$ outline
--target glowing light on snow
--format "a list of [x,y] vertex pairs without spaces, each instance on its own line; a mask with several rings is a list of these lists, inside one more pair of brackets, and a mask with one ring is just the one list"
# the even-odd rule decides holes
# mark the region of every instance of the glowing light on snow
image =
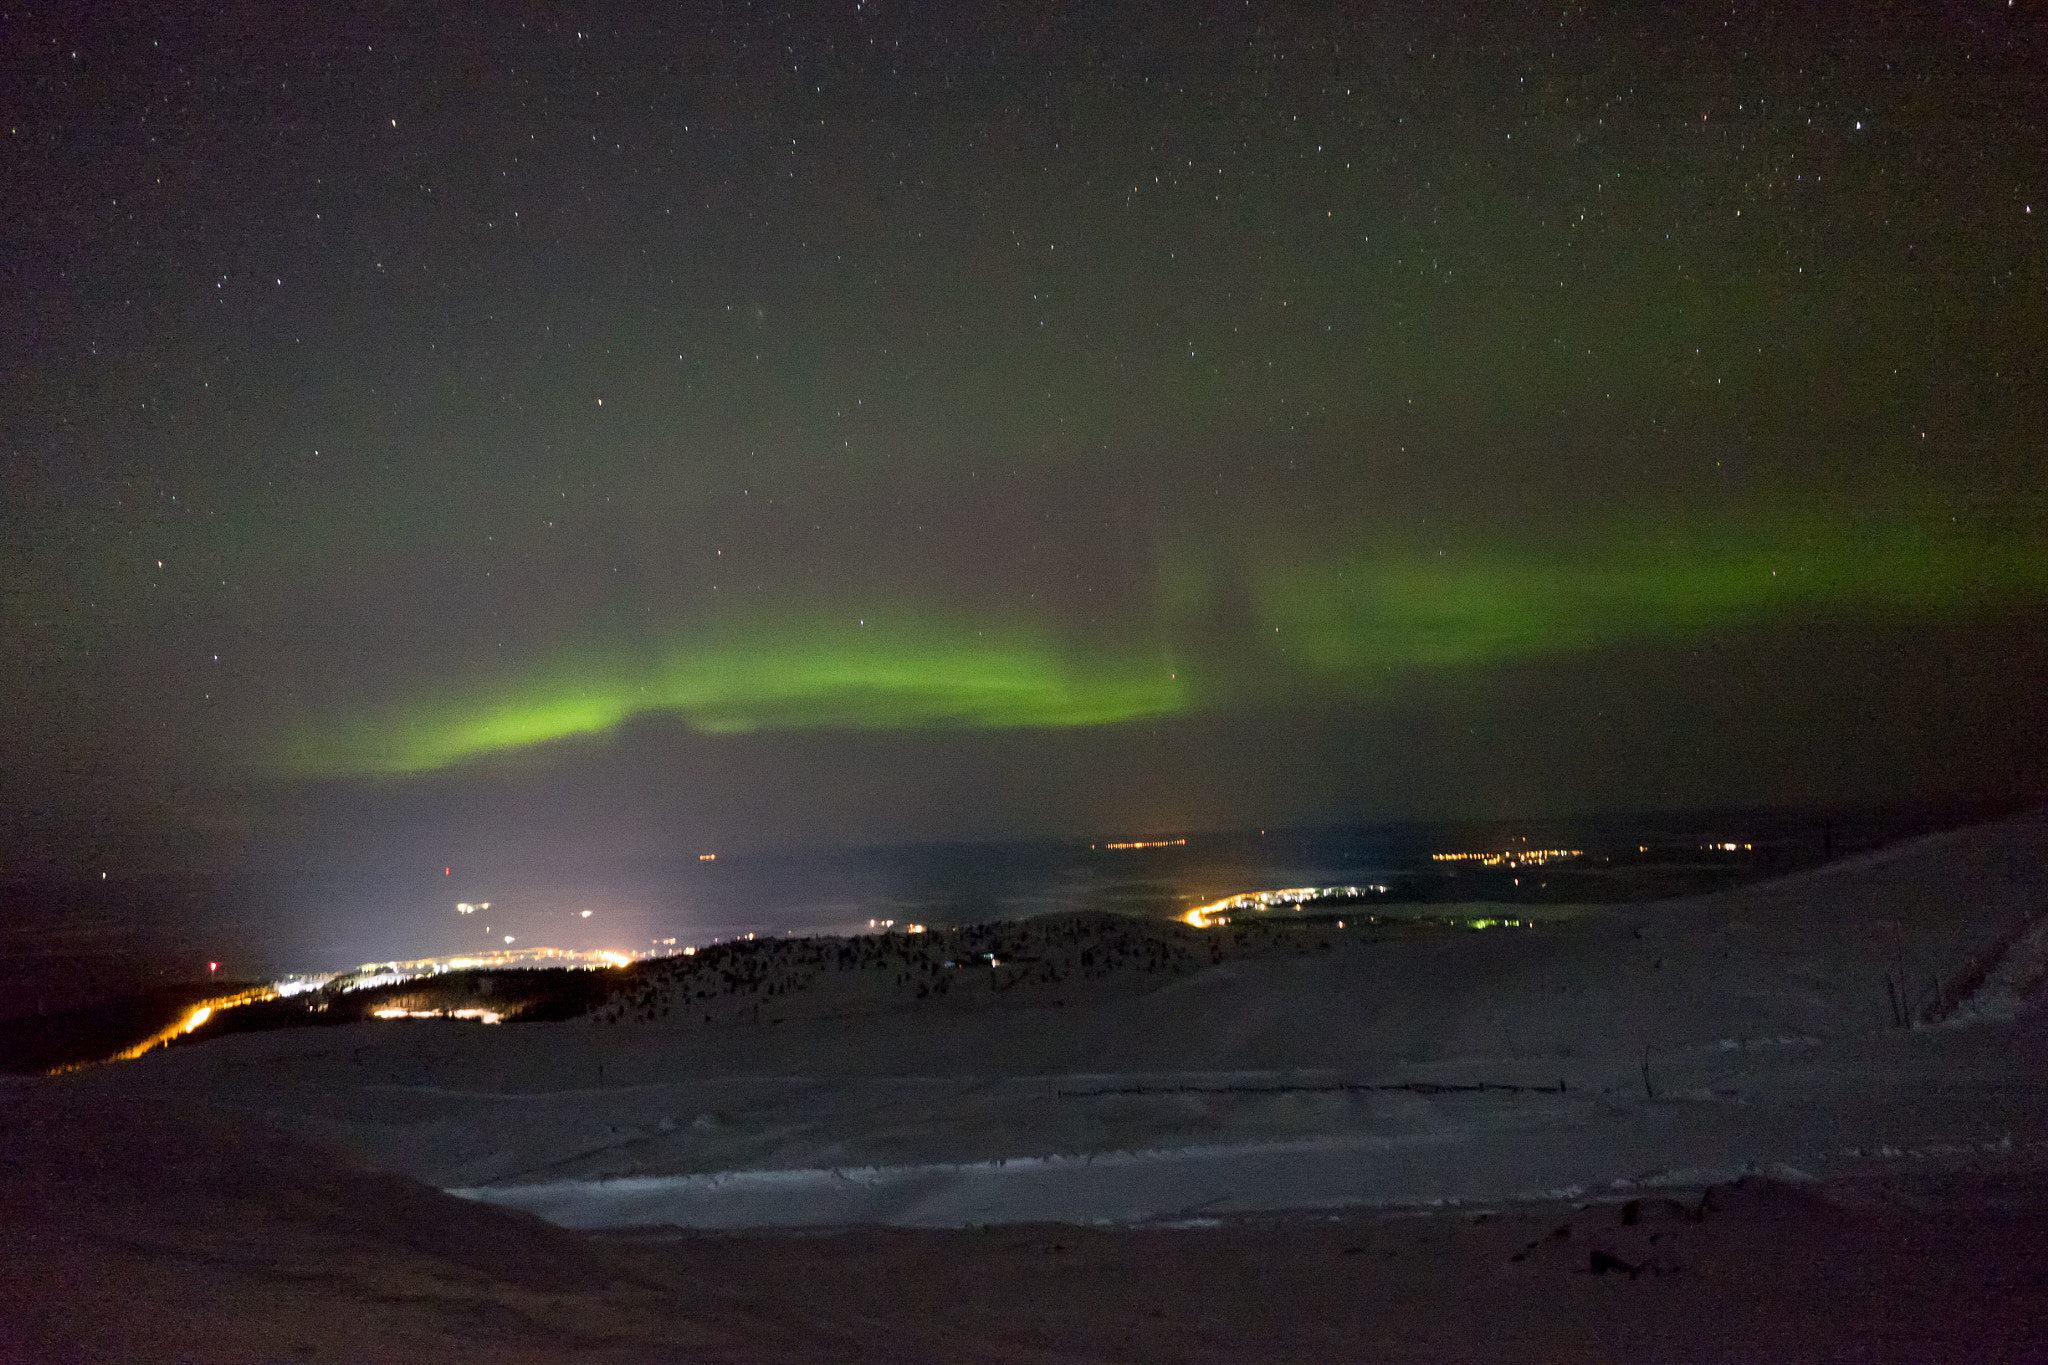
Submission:
[[474,1021],[493,1025],[501,1023],[503,1016],[499,1011],[479,1008],[472,1008],[449,1010],[409,1010],[393,1007],[389,1007],[373,1011],[374,1016],[380,1019],[413,1018],[448,1018]]

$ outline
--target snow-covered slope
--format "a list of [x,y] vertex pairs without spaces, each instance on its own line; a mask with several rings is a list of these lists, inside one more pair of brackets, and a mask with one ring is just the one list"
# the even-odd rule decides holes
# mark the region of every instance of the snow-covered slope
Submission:
[[969,935],[767,947],[746,967],[679,977],[592,1020],[499,1028],[421,1021],[231,1037],[79,1077],[77,1086],[196,1095],[345,1149],[367,1163],[576,1225],[1147,1220],[1246,1210],[1480,1199],[1719,1178],[1755,1168],[1822,1175],[1887,1149],[1955,1161],[1974,1151],[2026,1152],[2044,1136],[2036,1073],[2042,1023],[2024,1007],[2048,888],[2048,815],[1935,836],[1771,883],[1702,898],[1591,911],[1520,929],[1361,924],[1206,930],[1073,915]]

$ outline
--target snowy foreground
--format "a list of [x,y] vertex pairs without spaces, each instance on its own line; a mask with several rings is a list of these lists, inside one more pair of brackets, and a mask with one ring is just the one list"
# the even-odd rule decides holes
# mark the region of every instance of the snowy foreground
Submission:
[[[197,1095],[434,1185],[574,1227],[1130,1222],[1276,1210],[1513,1199],[1706,1183],[1752,1172],[1822,1178],[1891,1151],[1947,1157],[2037,1143],[2042,1097],[2013,1016],[2048,964],[2048,824],[2038,817],[1929,839],[1788,879],[1699,900],[1593,910],[1517,930],[1283,925],[1250,933],[1062,918],[1011,938],[1016,986],[994,991],[984,953],[941,971],[948,934],[865,942],[874,970],[819,970],[820,950],[779,944],[752,969],[766,979],[719,995],[688,979],[612,1010],[622,1021],[484,1027],[441,1021],[405,1021],[232,1037],[94,1074],[89,1084]],[[951,987],[921,999],[907,989],[912,977]]]
[[[846,1257],[975,1299],[991,1276],[1022,1276],[990,1323],[1049,1293],[1045,1256],[1076,1254],[1114,1278],[1258,1261],[1297,1267],[1312,1298],[1323,1244],[1355,1274],[1395,1275],[1365,1253],[1476,1280],[1550,1274],[1552,1288],[1603,1274],[1719,1283],[1728,1302],[1767,1303],[1749,1277],[1778,1256],[1873,1258],[1861,1273],[1897,1307],[1885,1332],[1991,1355],[2047,1326],[2039,1216],[2048,1155],[2048,1023],[2035,1007],[2048,965],[2048,814],[2036,813],[1708,898],[1558,914],[1528,929],[1304,925],[1236,934],[1064,920],[1012,935],[1008,976],[943,944],[868,945],[869,962],[791,948],[749,983],[678,977],[591,1020],[493,1027],[424,1019],[229,1037],[55,1080],[13,1085],[9,1217],[51,1229],[50,1260],[24,1262],[53,1286],[98,1225],[75,1208],[101,1208],[113,1246],[233,1262],[231,1222],[305,1238],[304,1219],[394,1238],[377,1274],[446,1247],[504,1244],[613,1288],[561,1289],[588,1312],[659,1258],[744,1298],[808,1265],[809,1281],[882,1318],[912,1310],[848,1271]],[[1225,1316],[1187,1344],[1093,1354],[1123,1300],[1099,1284],[1064,1281],[1088,1347],[989,1353],[952,1338],[842,1344],[847,1358],[1196,1358],[1327,1353],[1334,1345],[1238,1284],[1171,1311]],[[1998,1319],[1979,1334],[1932,1300],[1919,1319],[1894,1281],[1938,1252],[1966,1305],[1999,1284]],[[707,1241],[679,1231],[865,1226],[821,1241]],[[588,1243],[506,1211],[573,1229],[664,1230],[665,1242]],[[1537,1308],[1499,1303],[1469,1322],[1530,1323]],[[1329,1323],[1356,1319],[1357,1307],[1332,1280]],[[1411,1306],[1458,1293],[1404,1281]],[[1015,1227],[1002,1267],[984,1230]],[[1385,1307],[1383,1326],[1410,1332],[1412,1308]],[[1552,1346],[1585,1325],[1560,1307]]]

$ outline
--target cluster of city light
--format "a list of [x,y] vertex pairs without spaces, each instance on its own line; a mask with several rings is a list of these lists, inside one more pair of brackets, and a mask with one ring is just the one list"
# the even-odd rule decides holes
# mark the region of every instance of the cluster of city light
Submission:
[[[541,947],[525,949],[512,949],[397,962],[367,963],[353,971],[338,973],[319,983],[343,992],[400,983],[422,977],[469,970],[556,967],[591,969],[622,967],[640,959],[659,955],[653,952],[631,953],[609,950],[580,951]],[[310,988],[300,984],[297,991]]]
[[[112,1062],[132,1060],[198,1029],[219,1012],[242,1005],[274,998],[279,993],[269,987],[258,987],[231,994],[212,998],[195,1005],[177,1021],[154,1034],[107,1059]],[[94,1063],[79,1063],[57,1069],[57,1074],[79,1070]]]
[[1551,862],[1584,856],[1582,850],[1560,849],[1510,849],[1499,851],[1438,853],[1430,854],[1433,862],[1476,862],[1485,867],[1507,867],[1538,866]]
[[1362,886],[1340,886],[1282,889],[1235,895],[1186,912],[1182,919],[1191,926],[1201,928],[1228,922],[1224,917],[1234,912],[1266,910],[1279,906],[1291,906],[1298,911],[1303,905],[1324,900],[1357,901],[1369,895],[1386,894],[1388,887],[1378,884]]
[[1749,843],[1720,842],[1701,845],[1702,848],[1713,851],[1733,852],[1738,851],[1749,851],[1753,849],[1753,845]]
[[1132,850],[1184,846],[1187,842],[1185,838],[1168,840],[1115,842],[1090,847],[1110,850]]
[[413,1018],[447,1018],[473,1020],[486,1024],[494,1025],[502,1022],[502,1014],[494,1010],[479,1008],[470,1008],[447,1010],[410,1010],[392,1007],[373,1010],[374,1016],[380,1019]]
[[465,915],[474,913],[480,910],[487,910],[491,907],[489,902],[473,903],[461,902],[456,905],[457,912]]
[[[197,1003],[174,1023],[104,1060],[130,1061],[199,1029],[220,1013],[245,1005],[327,989],[339,992],[356,991],[464,970],[552,966],[588,969],[624,967],[639,959],[664,955],[653,952],[635,954],[604,950],[585,952],[542,948],[369,964],[348,972],[296,975]],[[497,1011],[478,1009],[411,1011],[390,1008],[374,1011],[376,1018],[445,1017],[499,1023],[503,1016]],[[74,1071],[95,1063],[79,1063],[57,1069],[61,1072]]]

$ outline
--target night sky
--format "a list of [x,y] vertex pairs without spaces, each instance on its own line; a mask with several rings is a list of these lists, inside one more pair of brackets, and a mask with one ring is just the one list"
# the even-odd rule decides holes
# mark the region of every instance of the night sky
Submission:
[[0,15],[0,709],[4,854],[11,867],[565,856],[1044,834],[1135,835],[1222,825],[2018,796],[2044,791],[2048,697],[2048,21],[2039,5],[1716,7],[844,4],[47,7]]

